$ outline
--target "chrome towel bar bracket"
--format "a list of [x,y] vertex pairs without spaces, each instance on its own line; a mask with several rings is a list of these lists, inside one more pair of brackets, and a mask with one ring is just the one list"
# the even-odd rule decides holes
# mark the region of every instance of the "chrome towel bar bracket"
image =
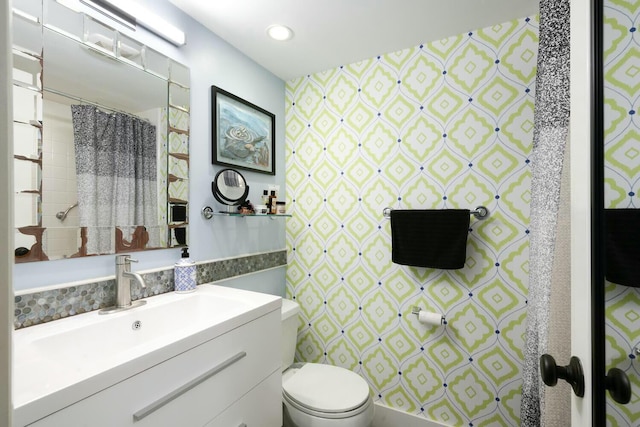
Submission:
[[[489,215],[489,209],[484,206],[479,206],[474,210],[470,211],[470,214],[474,215],[476,219],[481,220],[482,220],[486,219]],[[390,207],[387,207],[383,209],[383,217],[387,219],[389,219],[391,215],[391,211],[394,210]]]
[[482,220],[486,219],[489,215],[489,209],[484,206],[479,206],[474,210],[469,212],[474,215],[476,219],[481,220]]

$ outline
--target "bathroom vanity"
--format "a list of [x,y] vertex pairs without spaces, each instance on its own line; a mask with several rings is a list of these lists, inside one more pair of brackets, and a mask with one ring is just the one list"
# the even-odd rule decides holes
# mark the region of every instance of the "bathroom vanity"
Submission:
[[147,305],[122,312],[104,315],[93,312],[14,331],[14,370],[13,375],[14,427],[31,426],[234,426],[282,426],[280,357],[281,299],[274,296],[212,285],[200,285],[195,293],[181,295],[173,293],[148,298]]

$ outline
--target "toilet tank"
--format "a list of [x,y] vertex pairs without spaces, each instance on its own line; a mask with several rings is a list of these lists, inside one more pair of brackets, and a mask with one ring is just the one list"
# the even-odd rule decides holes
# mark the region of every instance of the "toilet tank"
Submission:
[[282,371],[286,370],[294,361],[297,340],[298,316],[300,309],[299,305],[294,301],[283,299],[281,311],[282,317]]

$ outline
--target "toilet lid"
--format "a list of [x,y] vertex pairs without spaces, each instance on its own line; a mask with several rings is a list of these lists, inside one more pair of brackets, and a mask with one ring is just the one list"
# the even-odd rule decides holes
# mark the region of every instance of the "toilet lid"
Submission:
[[295,374],[283,382],[283,390],[286,395],[298,404],[314,411],[334,413],[350,411],[363,405],[369,397],[369,387],[365,380],[355,373],[346,369],[330,365],[311,363],[306,363]]

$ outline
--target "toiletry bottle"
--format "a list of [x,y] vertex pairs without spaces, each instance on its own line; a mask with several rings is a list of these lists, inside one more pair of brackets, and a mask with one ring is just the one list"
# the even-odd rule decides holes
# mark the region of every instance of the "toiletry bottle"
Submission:
[[196,291],[196,268],[195,263],[189,258],[188,247],[183,247],[182,252],[181,259],[175,264],[174,273],[175,293],[186,293]]
[[268,209],[268,213],[271,214],[276,214],[277,204],[276,206],[277,199],[277,195],[276,197],[275,191],[271,191],[271,193],[269,197]]

